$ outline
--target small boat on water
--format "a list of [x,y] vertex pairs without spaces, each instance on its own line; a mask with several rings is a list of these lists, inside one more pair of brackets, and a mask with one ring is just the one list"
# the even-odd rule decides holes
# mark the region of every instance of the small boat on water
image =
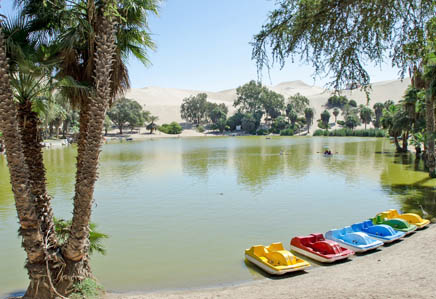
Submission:
[[389,243],[399,239],[405,236],[405,232],[397,231],[390,226],[382,224],[378,225],[373,224],[372,220],[367,220],[362,222],[351,225],[351,228],[356,232],[361,232],[365,233],[372,238],[382,241],[384,243]]
[[406,221],[411,224],[415,225],[418,229],[424,228],[430,224],[430,220],[426,219],[423,219],[420,215],[413,213],[409,213],[399,214],[397,210],[395,209],[391,209],[381,213],[385,218],[392,219],[401,219]]
[[325,233],[325,238],[335,241],[344,247],[357,252],[364,252],[375,249],[383,245],[383,242],[370,237],[366,234],[362,232],[355,232],[349,225],[341,229],[334,229],[329,231]]
[[414,232],[417,228],[418,227],[402,219],[396,218],[391,218],[393,219],[388,218],[388,216],[386,212],[384,212],[379,214],[376,217],[372,218],[372,222],[377,225],[380,224],[384,224],[390,226],[395,230],[404,232],[406,235]]
[[354,251],[348,249],[341,246],[337,242],[330,240],[326,240],[322,234],[318,233],[319,234],[312,234],[308,236],[298,236],[291,239],[290,246],[291,250],[308,257],[314,260],[325,263],[331,263],[340,260],[346,259],[354,254]]
[[295,256],[287,250],[285,250],[282,243],[278,242],[279,243],[273,243],[268,246],[257,245],[245,250],[245,258],[249,261],[257,266],[266,272],[273,275],[282,275],[286,273],[298,271],[303,270],[311,266],[307,261],[306,261]]

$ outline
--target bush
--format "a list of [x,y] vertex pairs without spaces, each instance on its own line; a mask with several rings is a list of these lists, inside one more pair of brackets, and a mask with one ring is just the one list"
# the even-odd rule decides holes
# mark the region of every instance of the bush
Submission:
[[202,133],[206,130],[205,129],[203,126],[199,125],[196,129],[198,132]]
[[103,287],[100,285],[94,280],[90,278],[85,278],[84,280],[79,283],[74,284],[73,287],[73,292],[70,296],[71,299],[83,299],[81,298],[96,299],[100,298],[103,294]]
[[288,129],[284,129],[280,131],[280,136],[293,136],[294,134],[294,130],[290,128],[286,128]]
[[341,120],[338,120],[337,123],[338,124],[342,126],[345,126],[345,121]]
[[182,131],[183,130],[181,126],[176,122],[172,122],[169,124],[163,124],[163,125],[159,127],[159,131],[160,131],[167,134],[180,134]]
[[348,101],[347,97],[343,96],[334,95],[329,98],[326,105],[329,109],[337,107],[338,108],[343,108],[348,102]]
[[260,128],[256,131],[256,135],[267,135],[269,133],[268,130],[261,128]]
[[355,100],[350,100],[348,103],[349,105],[353,107],[357,107],[357,104]]

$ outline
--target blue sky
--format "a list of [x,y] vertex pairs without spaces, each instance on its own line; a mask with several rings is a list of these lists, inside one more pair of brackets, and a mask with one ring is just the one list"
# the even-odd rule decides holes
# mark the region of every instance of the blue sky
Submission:
[[[267,0],[168,0],[163,2],[159,16],[150,18],[150,29],[153,35],[153,39],[157,45],[157,50],[149,54],[152,65],[146,68],[141,63],[134,59],[129,59],[128,65],[132,87],[137,88],[148,86],[155,86],[202,90],[217,91],[236,87],[258,77],[255,63],[251,58],[251,47],[249,43],[267,19],[268,12],[273,10],[275,1]],[[322,86],[329,82],[329,78],[319,78],[313,79],[313,68],[303,63],[291,63],[289,60],[284,69],[274,68],[270,73],[270,78],[265,72],[262,78],[263,84],[274,85],[284,81],[302,80],[307,83]],[[369,66],[368,68],[373,82],[398,78],[398,70],[391,68],[389,63],[381,67]],[[1,0],[3,14],[10,15],[12,0]]]

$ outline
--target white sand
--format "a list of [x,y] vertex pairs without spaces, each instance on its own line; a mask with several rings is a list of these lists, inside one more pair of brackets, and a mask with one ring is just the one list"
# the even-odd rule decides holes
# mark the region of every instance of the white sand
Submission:
[[[289,275],[281,279],[266,279],[234,286],[182,291],[164,291],[141,294],[109,294],[104,298],[111,299],[142,299],[149,298],[153,299],[162,298],[176,299],[193,298],[250,298],[254,299],[312,298],[436,298],[436,255],[434,250],[436,242],[436,225],[433,225],[408,237],[403,241],[384,247],[379,251],[353,257],[351,261],[343,263],[317,267],[307,270],[305,274]],[[243,252],[241,252],[241,260],[243,257]],[[183,275],[182,269],[179,275]]]
[[[225,103],[229,109],[229,115],[233,114],[234,110],[233,103],[236,98],[236,89],[232,89],[216,92],[155,87],[146,87],[144,88],[135,88],[128,91],[125,96],[137,101],[153,114],[159,116],[158,124],[167,123],[172,121],[183,122],[180,116],[180,106],[184,98],[203,92],[208,93],[208,101],[219,103]],[[274,86],[269,86],[269,88],[283,95],[287,99],[291,96],[299,93],[309,98],[312,107],[315,108],[315,120],[320,119],[320,114],[324,111],[327,100],[331,95],[331,91],[320,87],[306,84],[301,81],[293,81],[291,82],[284,82]],[[398,102],[402,97],[407,87],[410,83],[410,78],[403,81],[397,80],[386,81],[375,83],[372,86],[370,105],[372,107],[377,102],[384,102],[389,99]],[[350,99],[354,99],[358,104],[366,104],[366,94],[358,89],[352,91],[348,90],[341,92]],[[341,115],[338,119],[342,119]]]

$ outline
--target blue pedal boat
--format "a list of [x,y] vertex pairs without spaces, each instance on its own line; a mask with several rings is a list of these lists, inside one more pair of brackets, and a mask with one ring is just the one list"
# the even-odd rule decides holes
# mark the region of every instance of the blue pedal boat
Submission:
[[325,233],[325,238],[338,242],[342,246],[346,248],[350,249],[356,252],[364,252],[375,249],[383,245],[383,242],[370,237],[366,233],[360,232],[355,232],[349,225],[341,229],[334,229],[329,231]]
[[373,224],[372,220],[369,220],[351,225],[351,228],[356,232],[362,232],[366,234],[370,237],[383,242],[384,243],[390,243],[401,238],[405,236],[404,232],[394,230],[391,226],[385,225],[384,224],[376,225]]

